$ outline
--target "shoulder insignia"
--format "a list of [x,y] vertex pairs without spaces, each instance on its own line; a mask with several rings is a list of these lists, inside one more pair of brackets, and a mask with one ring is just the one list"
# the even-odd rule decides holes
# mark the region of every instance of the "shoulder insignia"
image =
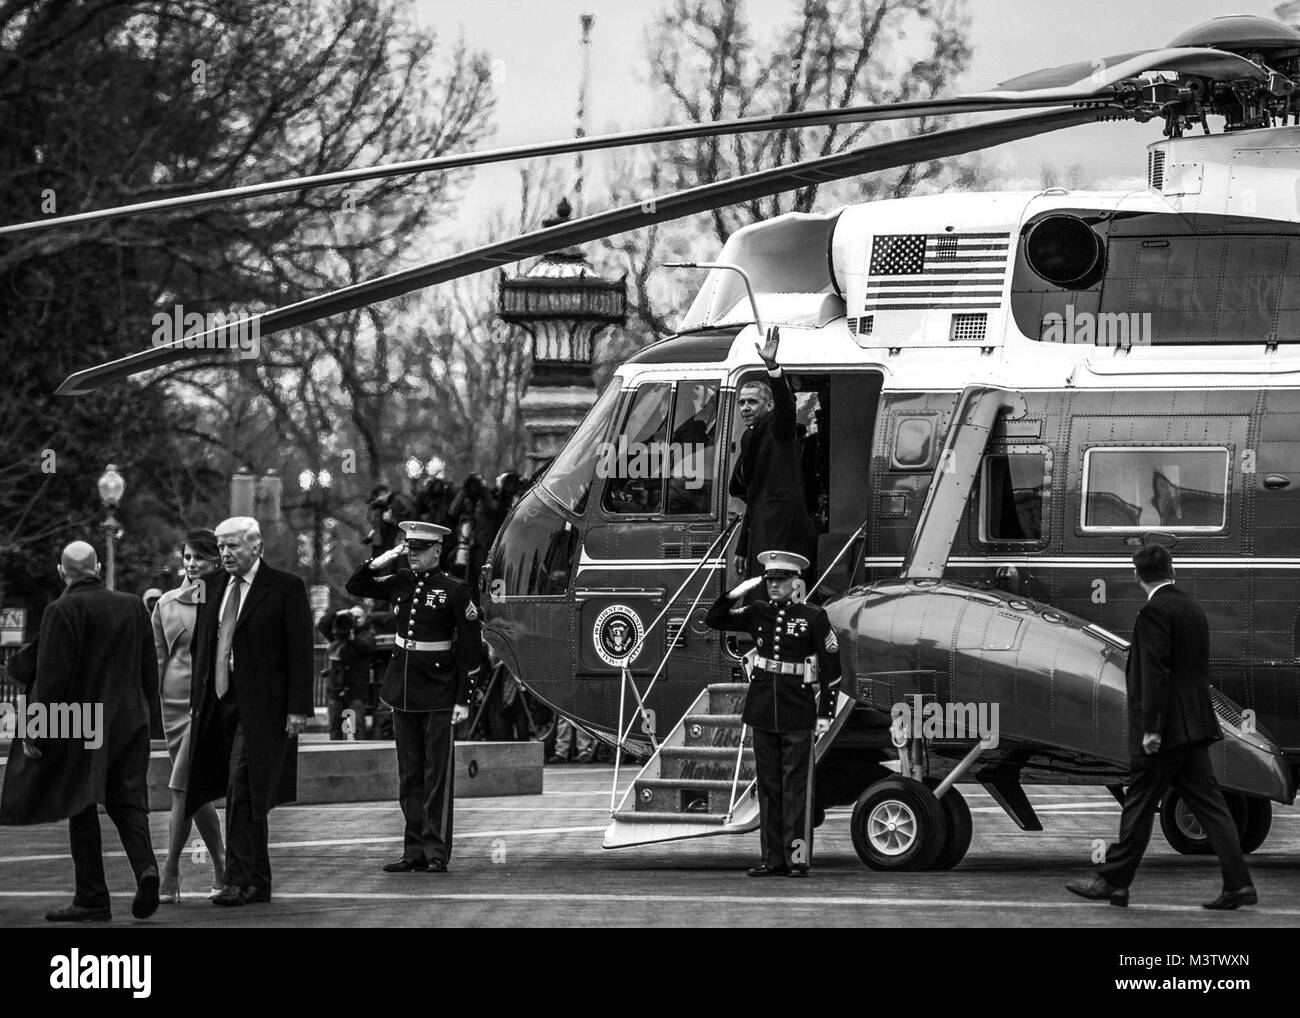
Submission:
[[467,605],[465,611],[465,616],[467,620],[474,621],[478,619],[479,615],[477,608],[471,600]]
[[833,629],[829,630],[825,639],[825,647],[828,652],[838,652],[838,644],[836,636]]

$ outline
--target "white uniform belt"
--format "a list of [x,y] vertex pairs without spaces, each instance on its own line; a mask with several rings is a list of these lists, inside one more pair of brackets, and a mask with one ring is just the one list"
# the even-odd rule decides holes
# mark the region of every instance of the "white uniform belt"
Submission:
[[760,656],[755,658],[755,666],[769,672],[775,673],[801,675],[805,673],[805,664],[801,662],[786,662],[765,658]]
[[449,651],[453,649],[453,641],[419,641],[407,639],[398,634],[395,638],[396,644],[403,649],[415,651]]

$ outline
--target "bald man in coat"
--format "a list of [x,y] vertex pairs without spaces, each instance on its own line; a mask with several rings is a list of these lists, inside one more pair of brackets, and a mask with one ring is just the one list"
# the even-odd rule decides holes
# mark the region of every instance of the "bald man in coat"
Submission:
[[49,605],[42,616],[35,675],[28,704],[44,704],[50,717],[52,705],[81,706],[82,733],[52,732],[22,740],[22,751],[11,750],[0,802],[0,825],[26,825],[68,819],[76,888],[73,905],[46,913],[49,921],[106,921],[112,917],[103,864],[98,807],[102,803],[117,830],[138,884],[131,914],[144,919],[158,908],[159,876],[148,824],[147,772],[149,763],[151,702],[157,697],[158,679],[149,618],[139,597],[106,590],[99,579],[100,565],[93,547],[84,542],[72,542],[63,551],[58,571],[66,585],[63,595]]

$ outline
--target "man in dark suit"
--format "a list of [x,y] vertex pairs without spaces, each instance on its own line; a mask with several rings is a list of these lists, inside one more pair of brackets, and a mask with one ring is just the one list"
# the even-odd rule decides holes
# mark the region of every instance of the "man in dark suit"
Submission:
[[48,717],[69,720],[75,707],[83,732],[49,731],[23,740],[21,754],[11,752],[0,803],[0,825],[37,824],[68,818],[76,888],[73,905],[46,913],[49,921],[105,921],[111,918],[110,898],[105,880],[97,804],[103,804],[118,833],[138,883],[131,914],[138,919],[151,915],[158,906],[159,876],[149,830],[147,776],[150,748],[150,701],[158,696],[158,677],[149,618],[139,597],[105,590],[99,579],[100,566],[94,549],[86,542],[73,542],[63,550],[59,570],[67,590],[43,612],[31,703],[45,706]]
[[768,382],[747,382],[738,392],[738,408],[745,427],[728,492],[744,501],[746,508],[733,564],[742,579],[762,574],[757,554],[774,548],[783,549],[815,562],[817,531],[807,508],[796,425],[796,403],[778,362],[779,332],[774,326],[758,351],[768,369]]
[[1223,737],[1211,700],[1209,680],[1209,634],[1205,614],[1194,600],[1175,586],[1171,555],[1163,546],[1146,545],[1134,555],[1136,577],[1148,597],[1135,623],[1126,670],[1130,752],[1134,771],[1123,808],[1119,839],[1110,849],[1094,881],[1070,883],[1067,889],[1087,899],[1104,900],[1122,907],[1128,905],[1128,890],[1148,844],[1157,806],[1170,787],[1176,788],[1202,827],[1222,866],[1223,891],[1202,907],[1223,911],[1258,902],[1240,845],[1238,832],[1212,772],[1208,744]]
[[305,588],[300,578],[272,568],[262,560],[262,540],[256,519],[239,517],[223,521],[215,530],[224,570],[217,573],[201,598],[192,641],[192,706],[196,736],[191,762],[187,813],[207,802],[226,797],[226,884],[212,900],[223,907],[271,901],[272,882],[268,845],[268,815],[272,806],[295,799],[297,738],[313,713],[313,625]]

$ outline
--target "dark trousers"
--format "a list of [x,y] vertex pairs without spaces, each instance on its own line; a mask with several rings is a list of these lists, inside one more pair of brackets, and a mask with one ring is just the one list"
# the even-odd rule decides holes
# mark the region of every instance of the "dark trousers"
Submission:
[[1114,885],[1127,888],[1131,885],[1150,838],[1158,803],[1171,786],[1178,791],[1200,824],[1221,864],[1224,890],[1238,890],[1250,884],[1251,879],[1240,845],[1238,831],[1213,774],[1207,744],[1199,743],[1175,747],[1146,757],[1142,765],[1135,769],[1133,781],[1128,789],[1123,808],[1118,841],[1110,847],[1099,873]]
[[[110,898],[105,879],[101,833],[97,805],[93,804],[69,819],[69,838],[75,873],[75,905],[87,908],[110,907]],[[138,884],[145,870],[157,867],[148,824],[148,810],[142,806],[108,803],[105,809],[117,830]]]
[[405,822],[404,839],[404,859],[449,862],[452,848],[453,812],[454,741],[449,710],[418,712],[394,710],[392,715],[396,742],[399,777],[399,799]]
[[761,850],[763,864],[773,868],[811,865],[812,833],[808,808],[813,778],[810,765],[813,742],[811,731],[771,732],[753,729],[753,742],[760,813]]
[[219,727],[221,745],[230,745],[229,774],[226,797],[226,884],[246,889],[257,888],[269,893],[273,884],[269,856],[269,831],[267,813],[254,807],[245,752],[244,732],[232,686],[227,695],[216,703],[214,721]]

